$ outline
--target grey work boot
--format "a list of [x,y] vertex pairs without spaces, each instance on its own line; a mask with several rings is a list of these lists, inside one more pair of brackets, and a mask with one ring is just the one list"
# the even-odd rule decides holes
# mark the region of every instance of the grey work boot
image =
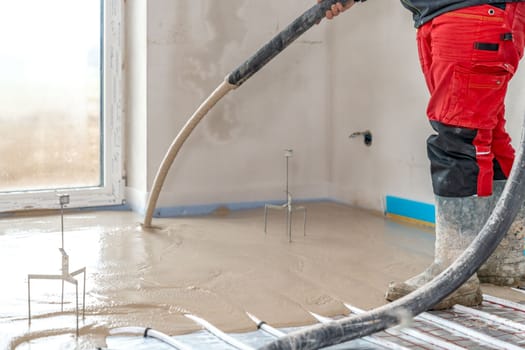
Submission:
[[[392,301],[400,298],[410,293],[430,281],[455,261],[477,235],[488,217],[491,202],[490,197],[469,197],[461,198],[436,196],[436,234],[434,262],[422,273],[404,282],[391,282],[386,293],[386,299]],[[478,278],[474,275],[457,290],[433,307],[433,309],[445,309],[457,304],[468,306],[475,306],[482,303],[482,294]]]
[[[525,277],[525,257],[524,253],[525,219],[525,205],[522,205],[515,219],[508,232],[494,252],[484,264],[480,268],[477,273],[479,280],[484,283],[491,283],[496,285],[509,286],[516,286],[520,284]],[[503,190],[506,181],[495,181],[491,209],[494,208]]]

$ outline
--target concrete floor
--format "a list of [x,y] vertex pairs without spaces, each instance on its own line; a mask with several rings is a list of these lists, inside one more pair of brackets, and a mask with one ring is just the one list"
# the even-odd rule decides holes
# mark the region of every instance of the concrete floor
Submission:
[[[61,259],[60,217],[55,213],[50,215],[5,217],[0,222],[0,263],[2,267],[2,290],[0,294],[0,349],[91,349],[105,346],[109,328],[125,326],[151,327],[171,335],[187,334],[201,329],[182,315],[188,312],[201,316],[227,332],[255,331],[255,325],[246,317],[247,310],[276,327],[300,326],[315,323],[308,310],[327,316],[348,314],[342,302],[348,302],[363,309],[373,308],[385,303],[383,296],[389,281],[406,279],[423,270],[432,260],[434,235],[428,228],[393,221],[378,214],[333,203],[307,203],[308,214],[306,236],[302,233],[302,218],[298,214],[293,223],[293,243],[288,243],[283,212],[271,212],[268,221],[268,234],[263,233],[263,209],[234,212],[219,210],[213,215],[195,218],[155,219],[157,228],[146,232],[140,226],[141,217],[131,212],[103,212],[70,211],[65,216],[65,248],[70,257],[70,270],[87,267],[86,319],[80,321],[80,338],[75,338],[74,288],[66,285],[65,310],[60,312],[60,281],[32,281],[32,324],[28,327],[27,274],[60,273]],[[484,292],[518,302],[523,299],[523,294],[487,285]]]

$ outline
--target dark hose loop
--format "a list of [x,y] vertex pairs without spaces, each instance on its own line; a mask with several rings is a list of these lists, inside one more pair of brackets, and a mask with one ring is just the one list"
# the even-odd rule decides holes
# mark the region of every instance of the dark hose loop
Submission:
[[354,339],[363,337],[399,324],[406,315],[415,316],[429,309],[454,291],[476,272],[492,253],[506,234],[525,199],[525,125],[522,125],[522,134],[520,147],[510,175],[501,197],[487,222],[476,238],[449,268],[444,271],[433,280],[412,293],[396,301],[360,315],[346,318],[327,324],[320,324],[298,332],[292,333],[259,349],[269,350],[304,349],[302,350],[316,349],[345,342]]

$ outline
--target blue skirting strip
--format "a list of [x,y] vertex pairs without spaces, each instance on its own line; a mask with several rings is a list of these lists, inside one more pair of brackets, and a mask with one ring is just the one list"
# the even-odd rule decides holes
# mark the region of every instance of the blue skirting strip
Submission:
[[386,214],[391,214],[400,216],[412,219],[430,223],[435,224],[435,209],[434,205],[393,196],[386,196]]
[[[220,208],[226,208],[232,211],[243,210],[248,209],[263,208],[265,204],[281,205],[286,202],[283,200],[270,200],[268,201],[240,202],[232,203],[219,203],[203,205],[197,205],[173,207],[157,208],[154,212],[154,217],[160,218],[207,215],[212,213]],[[299,202],[303,203],[307,202],[334,201],[326,198],[316,198],[314,199],[302,199],[294,200],[294,203]]]

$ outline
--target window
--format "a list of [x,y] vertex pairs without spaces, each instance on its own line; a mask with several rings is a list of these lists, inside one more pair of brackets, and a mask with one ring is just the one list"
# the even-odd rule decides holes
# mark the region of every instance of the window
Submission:
[[121,204],[122,200],[122,71],[122,3],[117,0],[0,0],[0,77],[0,165],[0,212],[32,208],[58,207],[57,192],[70,194],[72,207],[78,207]]

